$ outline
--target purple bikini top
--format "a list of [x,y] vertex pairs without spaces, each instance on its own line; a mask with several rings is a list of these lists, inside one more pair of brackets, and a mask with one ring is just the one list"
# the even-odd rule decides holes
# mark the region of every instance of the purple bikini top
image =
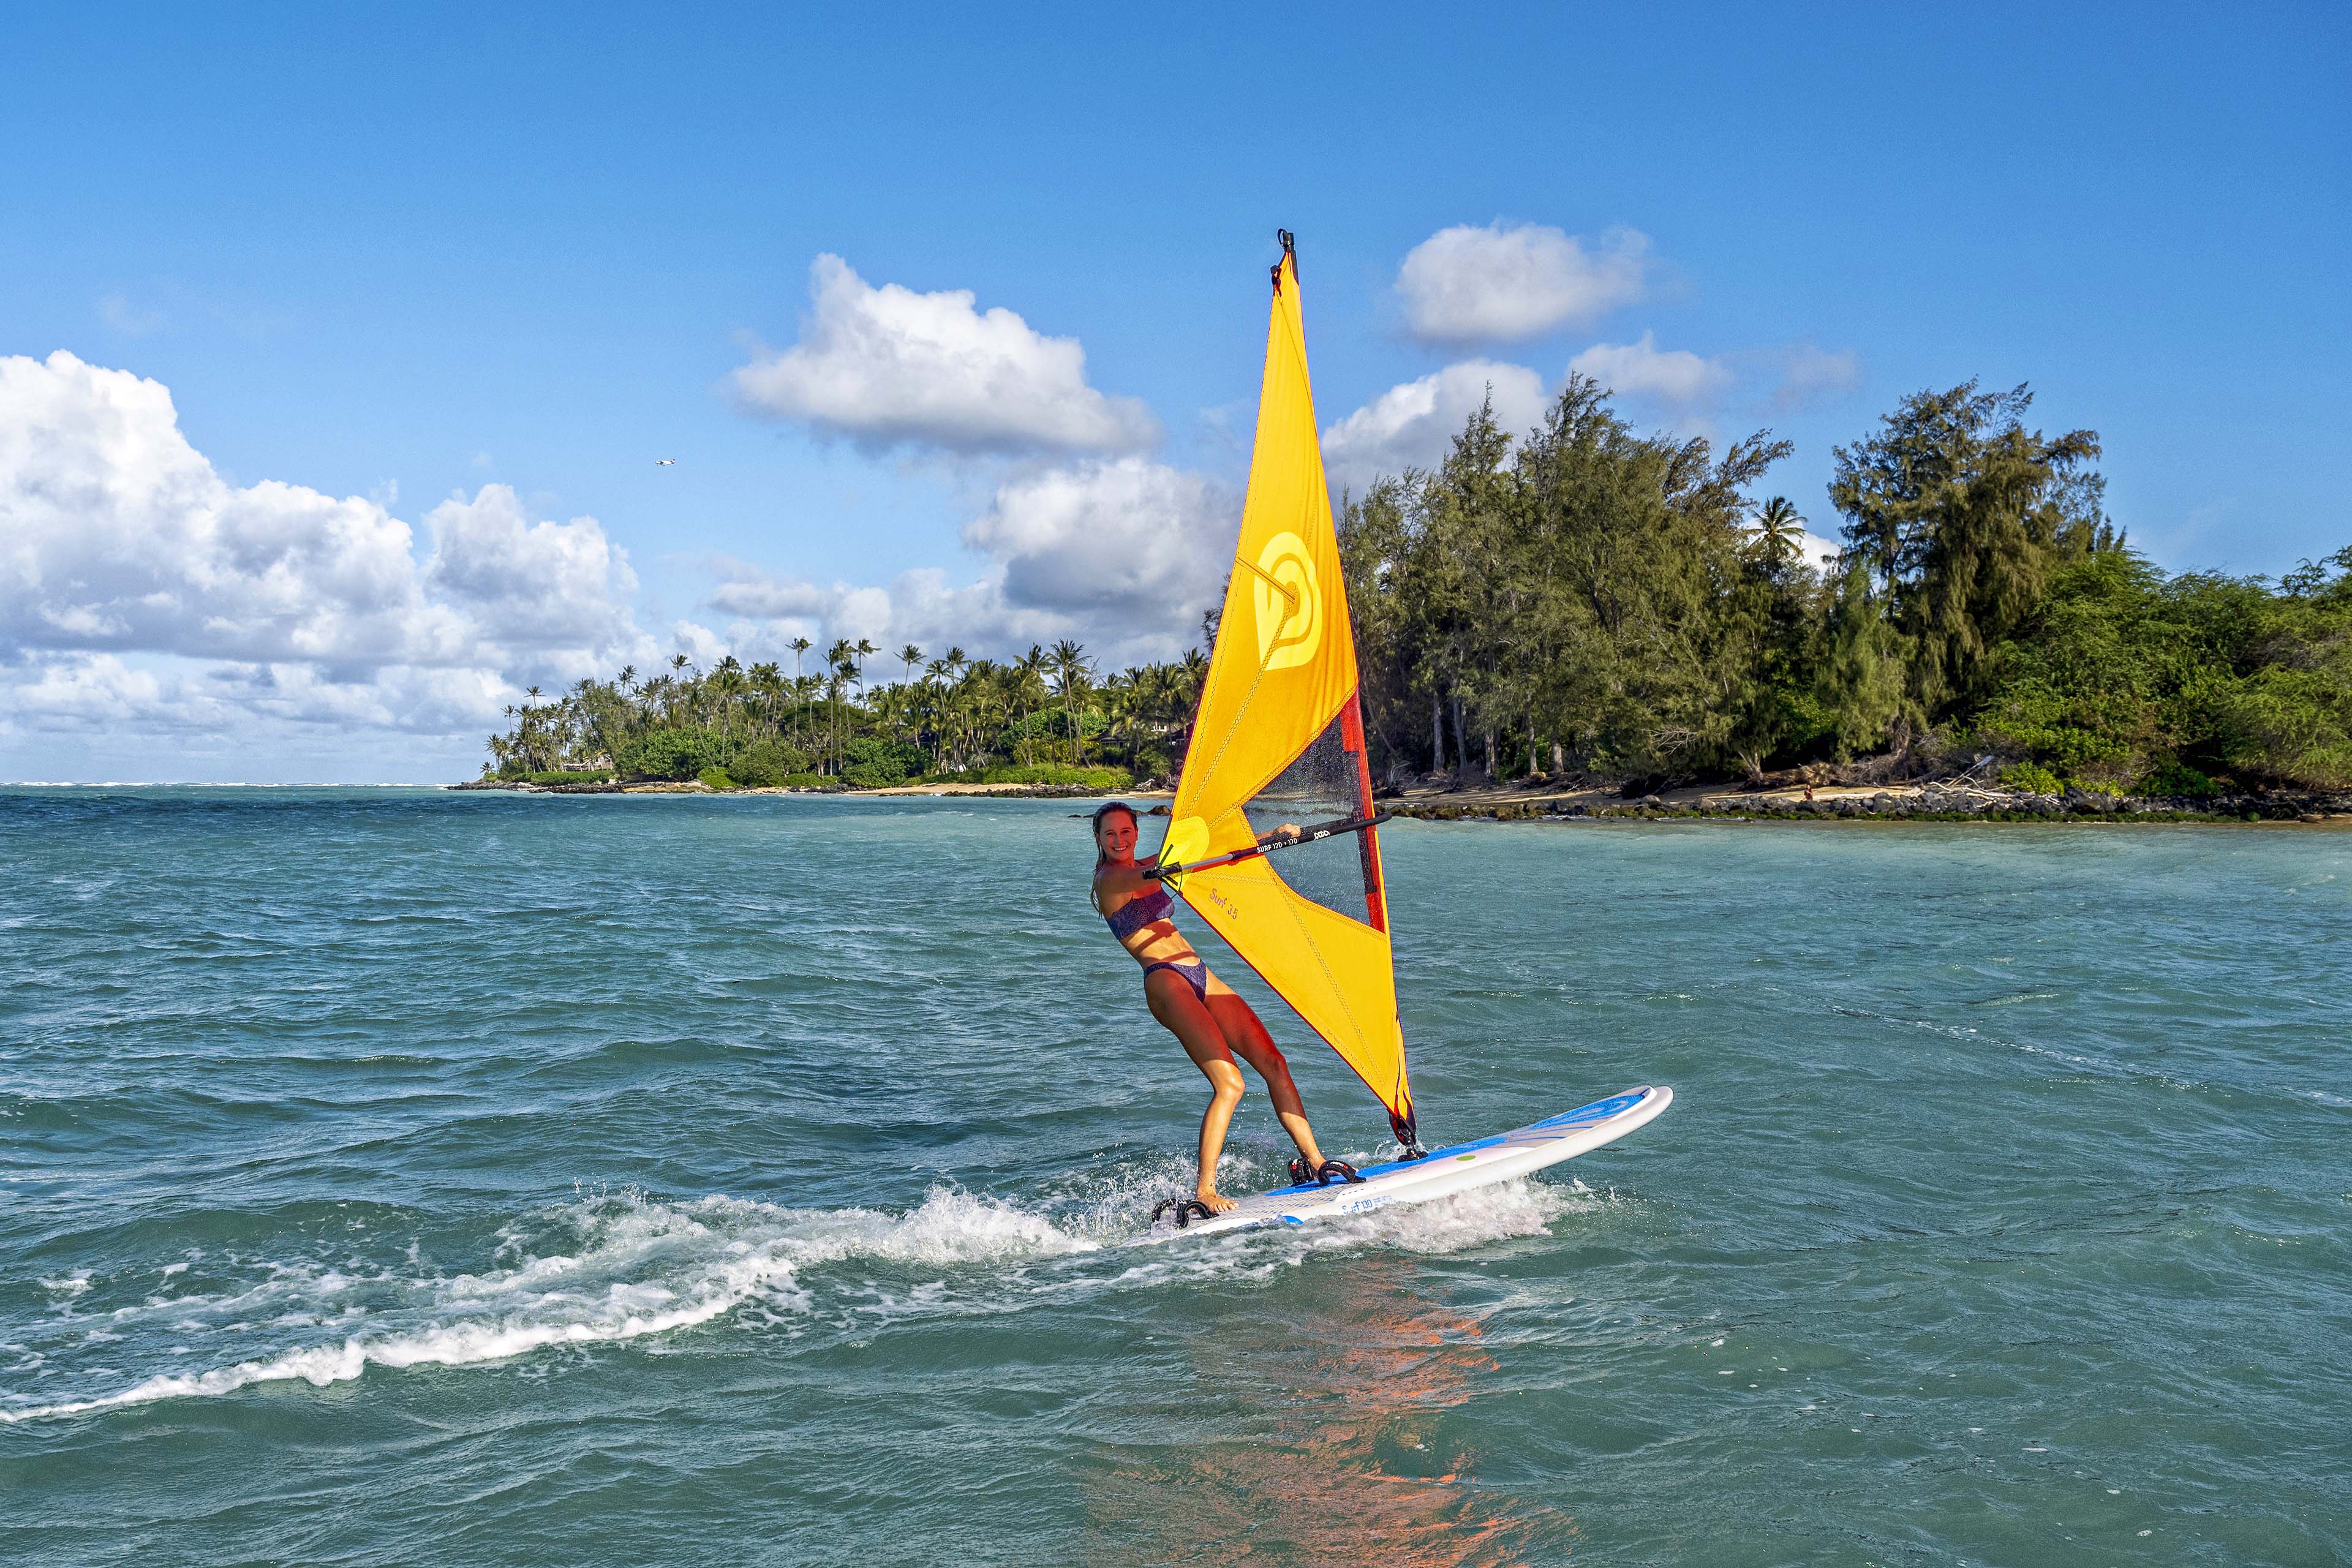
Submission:
[[1150,891],[1139,895],[1105,918],[1113,935],[1123,942],[1152,923],[1171,918],[1172,900],[1164,889],[1155,888]]

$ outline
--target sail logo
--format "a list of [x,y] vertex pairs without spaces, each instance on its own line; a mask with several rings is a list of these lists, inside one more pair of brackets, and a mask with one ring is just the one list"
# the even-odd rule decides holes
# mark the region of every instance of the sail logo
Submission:
[[1269,539],[1254,562],[1242,558],[1255,575],[1253,597],[1261,668],[1271,671],[1305,664],[1317,655],[1325,626],[1316,565],[1306,542],[1295,532],[1282,531]]

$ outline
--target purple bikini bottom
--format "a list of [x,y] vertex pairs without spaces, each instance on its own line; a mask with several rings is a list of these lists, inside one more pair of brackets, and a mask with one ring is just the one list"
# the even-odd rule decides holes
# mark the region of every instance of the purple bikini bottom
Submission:
[[1206,1003],[1208,973],[1204,963],[1196,957],[1187,962],[1153,962],[1144,965],[1143,973],[1147,980],[1151,973],[1158,970],[1167,970],[1174,973],[1192,985],[1202,1003]]

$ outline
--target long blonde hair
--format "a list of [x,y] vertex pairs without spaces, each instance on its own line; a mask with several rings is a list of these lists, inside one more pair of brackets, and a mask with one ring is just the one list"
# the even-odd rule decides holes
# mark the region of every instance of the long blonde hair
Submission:
[[1108,856],[1100,843],[1099,836],[1101,824],[1106,817],[1115,813],[1125,813],[1132,823],[1139,826],[1139,817],[1132,806],[1121,801],[1108,801],[1097,808],[1089,818],[1090,831],[1097,843],[1097,858],[1095,866],[1095,879],[1090,885],[1090,902],[1098,914],[1102,912],[1098,892],[1098,877],[1100,868],[1108,861]]

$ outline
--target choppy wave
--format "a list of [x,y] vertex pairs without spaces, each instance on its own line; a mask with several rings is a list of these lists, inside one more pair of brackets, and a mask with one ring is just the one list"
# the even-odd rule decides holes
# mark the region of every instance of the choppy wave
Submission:
[[[114,1342],[126,1318],[185,1331],[346,1327],[341,1339],[256,1355],[199,1373],[155,1374],[110,1394],[0,1408],[0,1424],[72,1416],[170,1399],[228,1394],[257,1384],[299,1380],[321,1387],[359,1378],[371,1367],[478,1366],[553,1347],[619,1342],[694,1327],[755,1305],[766,1320],[805,1319],[814,1305],[804,1277],[822,1266],[861,1260],[934,1269],[992,1264],[1013,1268],[1137,1239],[1135,1197],[1165,1181],[1139,1174],[1049,1204],[1059,1218],[942,1185],[904,1214],[866,1208],[796,1209],[717,1194],[675,1205],[635,1194],[598,1194],[501,1233],[497,1256],[512,1261],[478,1273],[368,1275],[321,1264],[270,1265],[265,1278],[207,1295],[151,1296],[142,1305],[57,1322],[76,1327],[76,1349]],[[1545,1231],[1556,1217],[1607,1201],[1578,1183],[1565,1187],[1517,1180],[1421,1205],[1393,1206],[1297,1228],[1223,1234],[1163,1248],[1116,1273],[984,1295],[978,1310],[1021,1310],[1049,1296],[1167,1281],[1264,1278],[1331,1250],[1382,1247],[1437,1255]],[[856,1310],[866,1314],[956,1309],[929,1286],[883,1294]],[[83,1271],[42,1282],[62,1300],[86,1296],[91,1281]],[[165,1279],[185,1272],[184,1261],[163,1269]]]
[[[467,1365],[503,1360],[545,1347],[620,1342],[706,1323],[754,1300],[788,1311],[807,1307],[798,1277],[809,1267],[858,1257],[937,1266],[1051,1257],[1094,1247],[1039,1216],[987,1198],[940,1187],[919,1207],[902,1215],[866,1209],[799,1210],[716,1195],[677,1205],[634,1194],[597,1195],[566,1207],[544,1231],[572,1245],[562,1251],[527,1246],[522,1227],[510,1227],[499,1250],[519,1259],[507,1268],[436,1278],[357,1277],[329,1267],[279,1266],[252,1286],[211,1297],[153,1298],[146,1309],[118,1310],[108,1321],[136,1315],[178,1319],[180,1328],[242,1328],[267,1313],[271,1326],[361,1322],[341,1340],[251,1358],[197,1373],[154,1375],[113,1394],[0,1410],[0,1423],[76,1415],[166,1399],[226,1394],[258,1383],[300,1379],[320,1387],[359,1377],[370,1366]],[[65,1278],[51,1288],[79,1295],[89,1288],[86,1278]]]

